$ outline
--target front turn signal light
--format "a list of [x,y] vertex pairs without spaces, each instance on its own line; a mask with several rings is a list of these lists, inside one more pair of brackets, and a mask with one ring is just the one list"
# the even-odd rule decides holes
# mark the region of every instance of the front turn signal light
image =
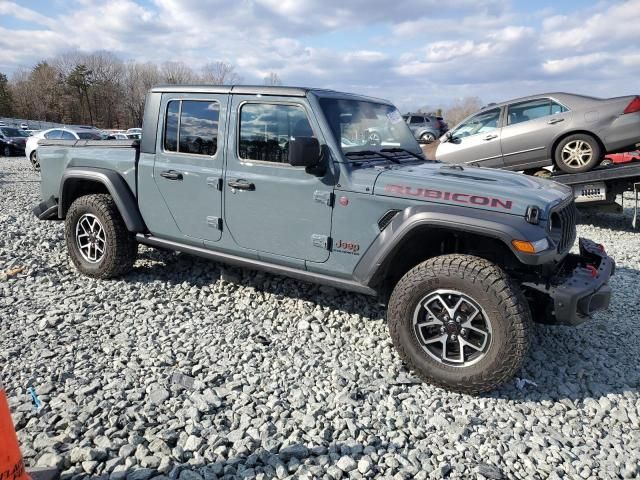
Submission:
[[533,242],[526,241],[520,240],[512,240],[512,244],[517,251],[524,253],[528,253],[532,254],[540,252],[548,248],[549,244],[546,238]]

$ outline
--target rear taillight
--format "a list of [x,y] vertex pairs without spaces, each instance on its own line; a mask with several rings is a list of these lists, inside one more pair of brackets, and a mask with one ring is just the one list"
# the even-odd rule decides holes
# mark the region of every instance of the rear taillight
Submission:
[[624,114],[633,113],[640,111],[640,96],[636,96],[627,106],[623,112]]

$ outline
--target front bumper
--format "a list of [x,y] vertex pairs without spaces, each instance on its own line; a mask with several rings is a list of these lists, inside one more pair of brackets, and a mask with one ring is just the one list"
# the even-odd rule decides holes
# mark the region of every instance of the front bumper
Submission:
[[560,268],[549,282],[543,283],[526,282],[522,285],[548,295],[552,301],[551,323],[567,325],[577,325],[587,320],[594,311],[603,310],[608,307],[611,295],[611,288],[606,284],[615,271],[615,261],[609,257],[601,246],[590,240],[583,238],[579,238],[579,255],[570,254],[564,259]]

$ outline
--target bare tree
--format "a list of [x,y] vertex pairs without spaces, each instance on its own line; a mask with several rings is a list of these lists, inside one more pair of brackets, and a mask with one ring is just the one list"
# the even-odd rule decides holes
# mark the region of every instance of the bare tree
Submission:
[[163,81],[169,84],[193,84],[198,81],[198,77],[191,68],[183,62],[178,62],[170,61],[168,62],[164,62],[161,67],[161,72],[163,79]]
[[201,70],[203,83],[217,85],[230,85],[237,84],[242,82],[242,78],[237,74],[233,65],[229,63],[220,61],[205,64]]
[[483,104],[479,97],[466,97],[450,105],[449,108],[445,109],[444,114],[446,120],[451,127],[457,124],[465,118],[479,110]]
[[279,86],[283,84],[282,80],[276,72],[271,72],[266,76],[264,78],[264,84],[266,85],[275,86]]
[[162,75],[157,65],[150,63],[134,63],[126,64],[126,70],[124,82],[124,103],[131,125],[137,126],[141,126],[143,117],[145,100],[148,89],[162,82]]

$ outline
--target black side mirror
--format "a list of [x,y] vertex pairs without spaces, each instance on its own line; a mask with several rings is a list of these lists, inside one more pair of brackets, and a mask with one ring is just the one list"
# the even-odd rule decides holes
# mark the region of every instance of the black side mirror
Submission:
[[307,137],[299,136],[297,137],[291,137],[289,142],[288,157],[288,163],[293,166],[316,167],[320,163],[321,155],[320,145],[318,139],[314,137]]

